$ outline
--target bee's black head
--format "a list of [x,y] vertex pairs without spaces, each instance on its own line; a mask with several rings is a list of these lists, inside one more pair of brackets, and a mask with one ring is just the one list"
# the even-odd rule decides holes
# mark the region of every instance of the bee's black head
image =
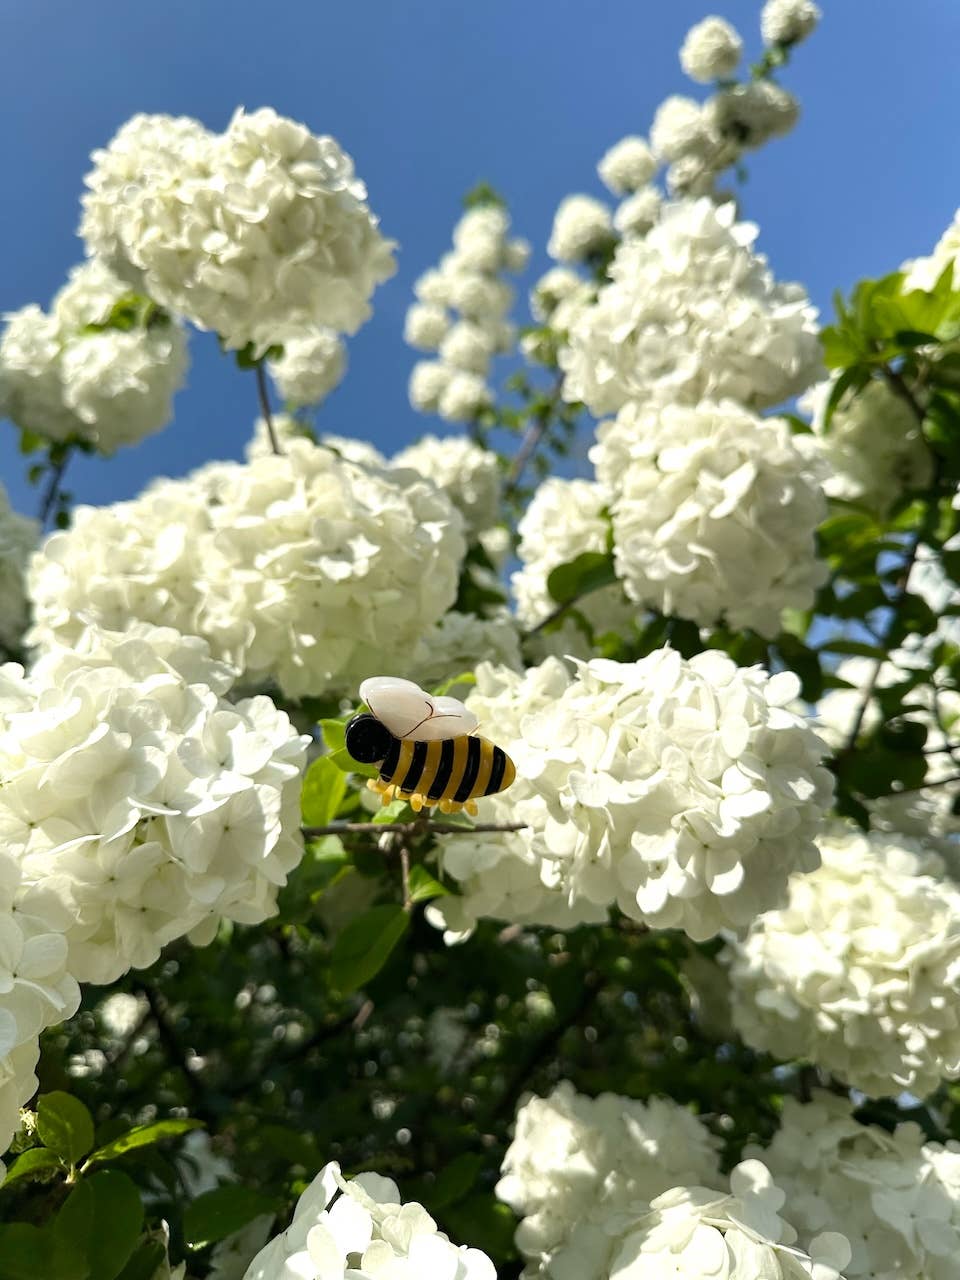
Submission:
[[359,714],[348,722],[345,732],[345,747],[350,756],[360,763],[369,764],[378,763],[384,760],[388,753],[394,737],[383,723],[370,714]]

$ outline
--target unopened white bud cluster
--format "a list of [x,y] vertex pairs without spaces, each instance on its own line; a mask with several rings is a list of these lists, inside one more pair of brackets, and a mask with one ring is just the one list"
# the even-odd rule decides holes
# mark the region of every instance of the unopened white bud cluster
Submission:
[[424,273],[413,286],[417,301],[408,309],[404,332],[407,343],[420,351],[437,352],[437,359],[418,362],[411,373],[409,392],[412,407],[422,412],[435,412],[448,421],[470,422],[493,400],[487,380],[494,355],[510,350],[516,335],[508,316],[515,296],[512,288],[502,277],[505,272],[523,272],[530,252],[526,241],[508,238],[510,219],[504,207],[492,202],[469,208],[454,227],[452,250],[443,256],[438,266]]
[[790,872],[813,870],[820,861],[814,841],[832,797],[832,776],[819,764],[824,744],[802,719],[787,708],[800,687],[790,672],[770,677],[759,668],[738,668],[727,656],[710,650],[688,661],[666,648],[632,665],[599,659],[578,664],[574,678],[562,662],[551,658],[523,675],[482,664],[468,704],[483,723],[498,725],[498,739],[517,764],[517,780],[507,796],[481,800],[481,820],[526,823],[524,832],[441,838],[442,868],[460,883],[463,896],[431,903],[429,918],[445,927],[450,941],[467,934],[480,917],[562,926],[603,921],[614,904],[630,917],[655,927],[680,928],[699,941],[726,929],[744,931],[760,912],[785,900]]
[[35,520],[19,515],[11,508],[6,490],[0,483],[0,655],[5,649],[8,654],[18,650],[27,621],[28,610],[25,587],[25,577],[28,560],[38,541],[39,527]]
[[811,874],[792,878],[788,906],[759,916],[744,942],[736,946],[731,970],[734,1022],[748,1044],[783,1057],[805,1058],[873,1097],[895,1095],[906,1090],[923,1097],[944,1080],[960,1077],[960,890],[943,876],[942,863],[928,847],[909,837],[838,829],[820,838],[822,866]]
[[650,608],[712,626],[722,619],[733,629],[751,628],[768,637],[779,633],[784,608],[809,609],[828,569],[816,556],[816,530],[827,510],[816,469],[808,462],[784,420],[760,418],[731,401],[695,405],[626,405],[614,420],[601,425],[590,455],[609,503],[616,571],[631,599]]
[[268,362],[269,372],[286,404],[293,408],[318,405],[340,384],[346,372],[347,359],[345,346],[336,332],[324,326],[316,326],[307,331],[284,339],[282,355]]
[[594,303],[579,310],[559,357],[565,375],[563,393],[568,402],[582,401],[596,415],[616,411],[630,401],[642,401],[659,394],[675,403],[693,404],[702,399],[732,399],[749,408],[767,408],[807,388],[822,371],[815,310],[801,286],[775,282],[764,257],[753,252],[756,225],[736,222],[733,208],[702,199],[667,205],[657,225],[642,239],[623,241],[610,266],[610,283],[601,289]]
[[815,29],[822,15],[818,6],[811,0],[767,0],[761,14],[761,31],[764,41],[769,45],[793,45],[806,39]]
[[365,676],[405,665],[417,643],[454,603],[465,546],[461,516],[435,484],[401,472],[356,465],[332,450],[301,439],[289,439],[284,455],[259,455],[246,464],[215,463],[180,481],[157,480],[138,499],[101,508],[78,507],[72,529],[49,538],[33,561],[29,580],[35,620],[33,644],[72,643],[89,619],[114,628],[135,620],[176,625],[181,631],[206,637],[216,657],[237,666],[247,687],[274,683],[290,698],[353,690]]
[[209,940],[222,918],[254,924],[274,913],[277,892],[300,859],[298,792],[307,742],[267,697],[227,702],[235,673],[211,659],[204,641],[167,629],[134,624],[125,634],[90,628],[80,633],[70,648],[52,647],[26,676],[16,665],[4,668],[3,702],[0,706],[0,823],[4,844],[20,865],[24,885],[39,895],[54,894],[68,916],[69,972],[82,981],[111,982],[130,968],[151,965],[167,942],[189,933]]
[[172,416],[172,397],[183,381],[187,365],[186,340],[181,326],[163,314],[129,316],[129,327],[114,327],[110,320],[112,308],[122,299],[131,298],[131,309],[150,306],[146,298],[134,298],[129,287],[99,261],[93,260],[73,269],[68,283],[54,298],[49,314],[33,304],[9,315],[0,343],[0,414],[24,429],[53,441],[80,440],[107,455],[163,428]]
[[736,70],[742,56],[743,42],[736,30],[721,17],[709,16],[690,29],[685,38],[679,54],[682,69],[692,79],[701,83],[707,83],[730,76]]
[[612,246],[614,242],[612,216],[609,208],[602,202],[588,195],[578,194],[566,197],[557,208],[547,248],[548,255],[561,262],[578,263],[588,260],[592,255]]
[[94,168],[87,176],[81,230],[89,251],[105,258],[123,278],[170,311],[218,334],[227,348],[250,348],[259,355],[292,332],[307,333],[316,325],[351,334],[368,318],[373,289],[395,271],[391,243],[382,238],[350,159],[331,136],[314,136],[307,128],[266,108],[250,113],[238,110],[223,133],[211,133],[194,119],[139,114],[126,123],[106,148],[93,153]]
[[302,1194],[295,1209],[292,1223],[258,1253],[245,1273],[245,1280],[290,1280],[294,1277],[317,1277],[326,1280],[368,1280],[425,1280],[429,1277],[446,1280],[496,1280],[495,1268],[489,1258],[479,1250],[453,1244],[422,1206],[414,1202],[403,1204],[396,1183],[375,1173],[363,1173],[347,1181],[336,1163],[327,1164]]
[[807,1105],[788,1097],[784,1099],[780,1128],[767,1149],[748,1147],[744,1154],[761,1158],[785,1192],[801,1246],[809,1250],[818,1233],[843,1233],[853,1250],[844,1272],[852,1280],[910,1277],[919,1280],[951,1280],[960,1256],[960,1144],[952,1140],[943,1145],[929,1141],[918,1124],[901,1122],[894,1131],[856,1121],[850,1101],[818,1090]]

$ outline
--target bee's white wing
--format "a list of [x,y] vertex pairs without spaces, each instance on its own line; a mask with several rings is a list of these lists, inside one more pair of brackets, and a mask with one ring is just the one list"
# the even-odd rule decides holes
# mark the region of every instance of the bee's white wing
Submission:
[[359,688],[360,696],[376,717],[397,737],[407,737],[415,726],[434,714],[434,699],[412,681],[396,677],[372,677],[363,681]]
[[417,741],[436,741],[471,733],[477,726],[477,718],[458,700],[451,697],[433,697],[411,681],[395,677],[371,677],[360,684],[360,696],[376,717],[397,737]]
[[431,741],[442,740],[472,733],[478,726],[477,717],[458,700],[451,697],[442,696],[430,698],[434,708],[433,716],[408,735],[413,741]]

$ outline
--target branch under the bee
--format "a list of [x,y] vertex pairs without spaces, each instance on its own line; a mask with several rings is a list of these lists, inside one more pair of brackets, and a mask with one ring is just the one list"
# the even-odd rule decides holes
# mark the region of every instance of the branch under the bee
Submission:
[[481,823],[465,826],[421,818],[410,822],[379,823],[342,821],[320,826],[301,827],[301,833],[305,838],[311,839],[329,835],[341,835],[347,833],[381,834],[390,832],[412,834],[428,833],[441,834],[476,834],[498,832],[513,832],[526,829],[526,823]]

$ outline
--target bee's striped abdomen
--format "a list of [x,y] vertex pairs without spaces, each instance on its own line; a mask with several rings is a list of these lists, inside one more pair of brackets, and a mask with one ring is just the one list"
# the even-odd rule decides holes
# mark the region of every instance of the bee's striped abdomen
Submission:
[[428,742],[414,742],[396,739],[380,769],[380,779],[383,784],[395,787],[401,795],[419,794],[427,805],[450,801],[458,807],[479,796],[497,793],[511,784],[515,776],[514,765],[502,750],[486,739],[471,735],[462,735],[455,738]]

